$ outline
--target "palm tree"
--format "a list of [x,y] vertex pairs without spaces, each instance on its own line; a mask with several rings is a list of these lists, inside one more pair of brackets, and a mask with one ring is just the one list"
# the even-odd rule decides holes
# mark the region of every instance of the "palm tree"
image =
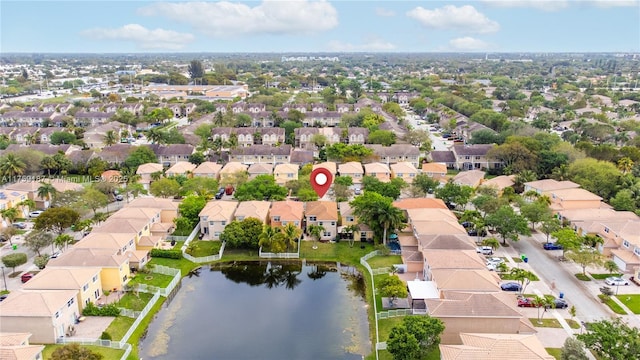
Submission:
[[42,199],[44,199],[48,201],[50,201],[53,196],[57,193],[57,191],[53,185],[51,183],[41,182],[40,186],[37,190],[37,196]]
[[159,130],[154,128],[154,129],[149,130],[146,135],[149,140],[154,144],[158,144],[162,143],[164,138],[162,132]]
[[301,233],[301,229],[300,229],[293,224],[292,223],[288,223],[282,230],[282,234],[284,235],[284,239],[287,246],[287,249],[292,248],[295,246],[296,242],[300,237]]
[[307,226],[307,232],[314,240],[314,244],[311,248],[316,249],[318,248],[316,244],[316,242],[320,240],[321,236],[325,230],[325,228],[321,225],[314,224]]
[[162,178],[163,174],[163,172],[161,171],[157,171],[150,174],[151,180],[156,181],[160,180]]
[[402,211],[396,207],[391,203],[385,203],[376,210],[376,217],[383,228],[383,244],[386,245],[387,237],[387,231],[390,229],[397,229],[401,228],[405,225],[404,220],[404,215]]
[[353,224],[343,228],[343,231],[350,235],[349,238],[349,244],[352,248],[355,240],[354,237],[354,233],[360,229],[358,225],[354,224]]
[[634,161],[630,158],[628,157],[624,157],[619,160],[618,159],[617,165],[618,169],[622,171],[623,174],[626,174],[630,172],[634,165]]
[[53,169],[57,169],[58,165],[54,158],[51,156],[44,156],[41,162],[41,167],[48,171],[47,173],[50,177],[51,173],[52,168]]
[[0,173],[3,176],[12,177],[20,175],[23,175],[26,169],[26,165],[24,161],[12,153],[10,153],[0,158]]
[[29,211],[31,211],[35,209],[36,205],[35,201],[34,201],[30,199],[26,199],[17,204],[18,206],[23,207],[27,207]]
[[54,240],[54,244],[60,249],[64,248],[65,249],[66,249],[68,245],[72,243],[74,239],[71,235],[67,234],[59,234]]
[[114,130],[108,130],[105,134],[103,138],[103,141],[106,146],[110,146],[115,144],[118,142],[117,137],[117,136]]
[[25,145],[30,145],[35,143],[35,135],[33,134],[26,134],[24,137],[25,141]]
[[262,232],[259,236],[258,238],[259,242],[259,246],[265,248],[269,248],[270,252],[272,250],[271,248],[274,243],[277,234],[279,233],[280,229],[265,225]]
[[13,207],[0,211],[0,214],[4,219],[9,220],[10,223],[13,223],[19,216],[19,212],[17,208]]
[[619,271],[619,268],[615,261],[611,260],[606,260],[608,261],[604,262],[603,267],[608,271],[610,275],[614,274],[614,273]]
[[497,250],[497,247],[498,249],[500,245],[499,240],[494,237],[490,238],[488,238],[483,240],[482,243],[483,246],[487,246],[491,247],[493,251]]

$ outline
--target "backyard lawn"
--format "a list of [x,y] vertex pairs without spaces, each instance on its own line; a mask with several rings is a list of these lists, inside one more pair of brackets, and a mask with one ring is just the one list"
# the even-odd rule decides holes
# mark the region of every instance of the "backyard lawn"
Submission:
[[134,293],[128,292],[118,302],[116,306],[137,311],[142,311],[147,304],[153,296],[153,294],[147,293],[139,292],[137,297]]
[[111,335],[113,341],[117,341],[121,340],[132,325],[135,319],[124,316],[118,316],[113,320],[109,326],[105,331]]
[[218,254],[222,244],[220,241],[206,241],[198,240],[190,243],[188,247],[192,251],[188,252],[191,256],[196,257],[205,257]]
[[128,284],[130,286],[137,284],[144,284],[164,288],[168,286],[174,276],[155,273],[152,272],[147,274],[143,273],[138,273],[132,278]]
[[[90,349],[92,351],[103,355],[102,359],[120,359],[124,353],[124,350],[113,349],[105,347],[88,345],[82,345],[81,347]],[[59,344],[49,344],[51,345],[46,345],[43,351],[43,360],[51,359],[51,356],[56,349],[63,346]]]
[[183,258],[181,259],[175,259],[163,258],[153,257],[149,264],[160,265],[180,269],[182,276],[186,276],[190,271],[200,265]]
[[389,255],[387,256],[376,256],[367,260],[367,261],[372,269],[383,268],[390,267],[395,264],[402,264],[402,260],[400,255]]
[[616,295],[617,298],[635,314],[640,314],[640,295],[635,294],[637,295]]

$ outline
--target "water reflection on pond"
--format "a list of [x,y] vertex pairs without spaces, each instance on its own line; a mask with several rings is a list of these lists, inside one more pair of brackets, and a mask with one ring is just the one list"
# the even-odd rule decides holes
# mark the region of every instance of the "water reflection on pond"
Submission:
[[300,262],[263,262],[239,262],[219,265],[214,268],[201,271],[199,276],[183,279],[181,290],[169,305],[160,312],[149,328],[147,336],[141,344],[140,356],[146,359],[359,359],[370,352],[370,347],[363,279],[351,268],[342,268],[339,272],[335,264],[304,264]]

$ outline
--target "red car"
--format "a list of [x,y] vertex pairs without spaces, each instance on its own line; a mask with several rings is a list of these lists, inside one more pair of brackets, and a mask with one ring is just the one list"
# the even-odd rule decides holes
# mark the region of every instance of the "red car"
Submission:
[[22,283],[26,283],[28,281],[33,278],[34,274],[30,273],[25,273],[21,275],[21,281]]
[[539,306],[535,303],[535,299],[531,298],[529,298],[519,297],[517,301],[517,306],[520,307],[537,307]]

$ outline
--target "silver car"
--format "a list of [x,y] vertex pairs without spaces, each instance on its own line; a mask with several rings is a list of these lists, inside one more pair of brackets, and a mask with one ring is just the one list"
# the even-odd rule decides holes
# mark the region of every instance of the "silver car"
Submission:
[[608,285],[613,286],[622,286],[629,285],[629,281],[621,277],[609,277],[605,279],[605,283]]

